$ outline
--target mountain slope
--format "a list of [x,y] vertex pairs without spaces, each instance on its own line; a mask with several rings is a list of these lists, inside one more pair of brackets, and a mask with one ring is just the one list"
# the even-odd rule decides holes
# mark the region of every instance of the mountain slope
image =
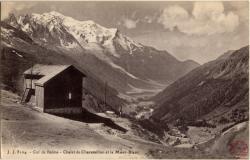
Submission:
[[184,122],[193,121],[200,119],[212,120],[214,123],[223,119],[222,117],[228,121],[239,121],[248,117],[248,95],[249,97],[248,86],[249,82],[248,79],[249,73],[248,69],[249,51],[249,46],[247,46],[235,51],[227,56],[220,57],[195,69],[178,80],[169,86],[163,91],[154,97],[153,99],[158,105],[151,118],[157,120],[168,122],[173,122],[179,120],[184,120]]
[[129,92],[135,88],[140,89],[146,89],[155,92],[172,82],[199,65],[195,61],[189,61],[181,62],[167,52],[157,50],[151,47],[148,47],[134,41],[130,38],[124,35],[116,28],[106,28],[92,21],[79,21],[56,12],[48,12],[50,13],[37,14],[33,14],[19,17],[18,20],[13,14],[4,22],[15,28],[24,32],[38,45],[58,53],[62,53],[70,57],[79,63],[85,63],[86,70],[89,70],[100,79],[107,82],[121,93],[124,94],[129,94]]
[[[22,94],[23,88],[23,84],[22,73],[29,68],[34,64],[38,63],[47,64],[72,64],[77,67],[87,75],[86,88],[89,94],[91,94],[92,99],[96,99],[93,101],[98,101],[97,108],[100,110],[104,109],[108,109],[103,106],[105,87],[104,81],[102,81],[88,70],[86,68],[84,63],[80,63],[64,54],[59,53],[39,45],[30,38],[26,33],[11,26],[3,22],[1,24],[1,41],[0,76],[1,85],[4,85],[4,87],[19,92],[17,93]],[[107,104],[109,105],[109,109],[118,110],[118,106],[122,105],[126,102],[118,97],[118,92],[114,89],[109,86],[106,87],[107,97]]]

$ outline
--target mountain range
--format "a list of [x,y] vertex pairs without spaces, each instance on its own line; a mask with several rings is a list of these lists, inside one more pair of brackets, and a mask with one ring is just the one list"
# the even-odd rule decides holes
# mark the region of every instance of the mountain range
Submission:
[[16,49],[21,52],[31,53],[35,56],[40,57],[47,53],[47,57],[57,55],[61,57],[69,58],[81,68],[88,71],[103,82],[111,86],[119,92],[118,96],[122,98],[129,96],[131,97],[145,93],[149,95],[152,95],[158,92],[199,65],[199,64],[191,60],[184,61],[180,61],[166,51],[161,51],[134,41],[130,38],[121,33],[117,28],[106,28],[90,20],[84,21],[79,21],[69,17],[65,16],[60,13],[52,11],[48,13],[24,15],[17,18],[13,13],[2,22],[2,29],[1,34],[3,47]]
[[247,119],[248,115],[249,95],[249,80],[248,82],[249,74],[249,45],[238,50],[227,52],[215,60],[198,67],[176,81],[151,99],[157,104],[157,105],[151,118],[153,120],[168,123],[176,122],[181,120],[181,121],[186,123],[199,120],[204,120],[209,121],[213,124],[216,124],[225,122],[235,122]]

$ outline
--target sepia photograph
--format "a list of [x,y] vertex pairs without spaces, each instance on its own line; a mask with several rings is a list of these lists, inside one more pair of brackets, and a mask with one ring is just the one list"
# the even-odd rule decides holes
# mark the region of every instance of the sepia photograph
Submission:
[[1,8],[0,73],[0,159],[137,159],[249,159],[249,1],[0,1]]

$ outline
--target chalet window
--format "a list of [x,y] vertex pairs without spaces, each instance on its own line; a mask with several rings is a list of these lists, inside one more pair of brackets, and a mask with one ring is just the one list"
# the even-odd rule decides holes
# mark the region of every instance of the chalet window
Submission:
[[73,99],[72,98],[72,94],[73,93],[69,92],[68,97],[69,100]]

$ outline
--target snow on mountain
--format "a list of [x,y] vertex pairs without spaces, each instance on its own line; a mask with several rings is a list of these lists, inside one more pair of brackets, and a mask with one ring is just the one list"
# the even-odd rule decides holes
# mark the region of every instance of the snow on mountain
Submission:
[[126,70],[112,62],[110,62],[110,65],[114,68],[118,69],[127,75],[134,79],[139,79],[139,78],[126,71]]
[[[10,31],[14,29],[18,32],[15,33],[22,33],[22,38],[40,46],[72,58],[79,63],[85,63],[89,70],[95,74],[99,78],[110,83],[114,88],[123,93],[127,93],[131,88],[128,84],[132,85],[139,89],[145,90],[159,88],[159,86],[165,86],[199,65],[195,61],[183,62],[178,60],[166,51],[160,51],[152,47],[145,46],[132,40],[132,39],[124,35],[117,28],[107,28],[100,25],[91,20],[83,21],[76,20],[70,17],[65,16],[57,12],[53,11],[48,13],[24,15],[17,18],[13,15],[4,21],[4,22],[12,27],[7,29],[5,36],[7,36]],[[153,81],[161,84],[157,85],[150,83]],[[3,40],[8,44],[14,41]],[[17,34],[11,37],[19,37]]]
[[11,36],[13,31],[12,30],[8,30],[5,28],[1,28],[2,36],[3,34],[4,38],[9,38]]
[[[79,21],[74,19],[70,17],[65,16],[58,12],[52,11],[52,12],[40,14],[34,14],[19,17],[18,23],[20,24],[23,31],[28,33],[33,36],[37,33],[35,33],[37,27],[39,28],[38,31],[42,31],[47,30],[49,35],[47,37],[51,36],[54,38],[59,35],[59,41],[61,46],[65,46],[65,48],[71,48],[72,44],[74,46],[79,45],[85,49],[93,49],[93,45],[90,44],[95,42],[95,48],[101,47],[107,49],[114,57],[119,57],[119,54],[117,54],[114,44],[114,40],[117,35],[120,38],[117,40],[124,50],[127,50],[131,55],[133,52],[132,46],[142,47],[141,45],[135,42],[129,38],[125,36],[120,34],[116,28],[106,28],[90,20],[84,21]],[[66,30],[71,36],[64,35]],[[45,35],[44,37],[40,38],[40,40],[47,39]],[[45,43],[49,41],[44,40]],[[67,41],[65,41],[65,37]]]
[[[103,55],[103,47],[107,52],[104,53],[109,53],[113,56],[118,58],[121,56],[117,52],[114,43],[114,38],[118,42],[120,46],[130,54],[132,54],[134,49],[133,46],[140,47],[143,46],[135,42],[131,39],[119,33],[116,28],[106,28],[90,20],[84,21],[79,21],[74,19],[70,17],[65,16],[58,12],[52,11],[52,12],[40,14],[32,14],[29,16],[21,16],[18,21],[23,31],[34,37],[37,31],[43,30],[47,30],[50,35],[38,36],[38,40],[45,44],[49,45],[50,41],[47,40],[49,36],[58,37],[58,47],[62,48],[66,50],[70,50],[75,48],[80,47],[87,50],[93,51],[92,53],[100,59],[105,61],[115,68],[126,74],[132,78],[137,79],[137,77],[128,72],[123,68],[112,62],[109,57]],[[68,33],[72,36],[63,35]],[[119,38],[115,38],[118,36]]]

